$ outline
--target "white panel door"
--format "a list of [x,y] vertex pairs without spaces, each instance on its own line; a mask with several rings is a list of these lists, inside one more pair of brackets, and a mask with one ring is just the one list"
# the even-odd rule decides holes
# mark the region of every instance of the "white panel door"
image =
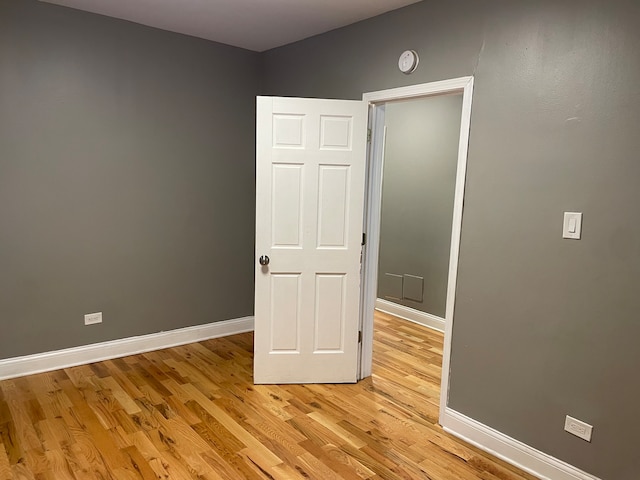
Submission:
[[357,381],[360,293],[360,260],[363,218],[366,148],[367,108],[366,102],[354,101],[267,97],[257,97],[256,245],[254,383],[334,383]]

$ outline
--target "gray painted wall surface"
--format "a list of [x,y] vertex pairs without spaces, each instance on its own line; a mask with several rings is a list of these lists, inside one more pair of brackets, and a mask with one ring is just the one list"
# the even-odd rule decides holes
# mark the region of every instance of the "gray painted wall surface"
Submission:
[[[0,358],[4,358],[251,315],[253,310],[254,182],[254,150],[255,98],[258,88],[258,57],[255,53],[31,0],[1,0],[0,9]],[[102,310],[104,324],[84,327],[83,314]]]
[[[358,99],[365,92],[474,74],[476,79],[472,120],[454,328],[449,404],[452,408],[534,447],[607,480],[637,479],[640,463],[634,431],[640,428],[637,409],[640,386],[639,310],[640,258],[639,186],[640,116],[640,3],[628,0],[546,1],[456,0],[448,2],[423,2],[361,23],[265,53],[263,60],[263,93]],[[576,241],[561,239],[562,211],[584,211],[583,240]],[[566,413],[595,426],[591,444],[562,431]],[[400,52],[416,48],[422,60],[412,76],[401,75],[396,66]]]
[[388,103],[385,108],[386,133],[380,241],[378,298],[383,298],[390,293],[385,290],[385,273],[408,274],[424,278],[422,303],[405,298],[391,301],[444,318],[445,314],[455,185],[462,102],[462,95],[447,95],[407,101]]

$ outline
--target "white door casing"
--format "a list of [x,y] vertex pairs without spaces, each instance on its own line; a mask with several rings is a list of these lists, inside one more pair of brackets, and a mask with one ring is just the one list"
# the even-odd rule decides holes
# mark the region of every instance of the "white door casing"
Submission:
[[474,77],[461,77],[453,79],[366,93],[362,98],[373,106],[372,119],[372,150],[369,168],[368,207],[365,230],[368,239],[366,254],[363,261],[363,336],[360,378],[369,377],[372,371],[373,333],[373,319],[377,287],[380,222],[380,209],[382,193],[382,161],[384,149],[384,106],[386,102],[396,101],[435,95],[461,93],[463,97],[454,201],[445,320],[445,327],[440,404],[440,424],[445,425],[449,389],[450,363],[459,252],[461,235],[468,148],[470,130]]
[[[359,356],[358,335],[360,316],[360,267],[366,155],[367,103],[360,101],[257,97],[255,333],[254,348],[254,383],[342,383],[357,381]],[[269,258],[269,265],[260,266],[259,257]]]

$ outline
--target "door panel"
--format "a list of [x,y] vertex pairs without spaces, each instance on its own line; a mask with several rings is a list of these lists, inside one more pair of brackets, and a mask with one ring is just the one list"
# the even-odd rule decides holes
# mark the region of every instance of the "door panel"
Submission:
[[[360,261],[365,177],[367,105],[360,101],[257,97],[256,245],[256,276],[254,381],[258,383],[324,383],[355,382],[357,376],[360,287]],[[260,257],[269,258],[268,264],[263,266],[257,262]]]
[[303,165],[279,164],[273,164],[273,173],[272,200],[273,203],[272,228],[273,239],[271,244],[275,247],[301,247],[302,229],[301,207],[302,193]]
[[299,333],[301,306],[301,298],[300,294],[301,284],[301,274],[273,274],[271,277],[271,311],[269,317],[271,323],[270,328],[272,333],[271,338],[271,352],[282,352],[299,353]]
[[348,201],[350,194],[349,176],[350,166],[319,165],[319,184],[318,233],[318,248],[347,248],[346,237],[348,223]]
[[346,288],[345,275],[341,274],[316,274],[316,300],[315,323],[315,341],[314,352],[341,352],[344,348],[345,310],[345,298]]

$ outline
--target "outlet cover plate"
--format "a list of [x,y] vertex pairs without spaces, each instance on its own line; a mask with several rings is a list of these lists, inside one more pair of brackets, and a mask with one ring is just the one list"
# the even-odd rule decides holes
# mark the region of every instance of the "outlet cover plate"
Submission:
[[591,441],[593,426],[567,415],[565,421],[565,431],[579,437],[588,442],[592,442]]
[[84,317],[84,321],[85,325],[90,325],[95,324],[102,323],[102,312],[95,312],[97,313],[85,314]]

